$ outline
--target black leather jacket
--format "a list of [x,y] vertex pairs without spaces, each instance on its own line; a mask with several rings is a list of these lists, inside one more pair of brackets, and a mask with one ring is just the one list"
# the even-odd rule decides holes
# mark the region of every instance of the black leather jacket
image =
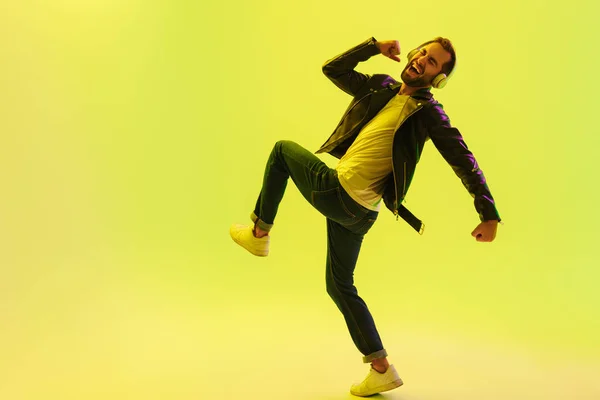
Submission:
[[[400,216],[422,235],[425,225],[402,205],[413,176],[425,142],[430,139],[443,157],[449,164],[474,199],[474,204],[481,221],[492,220],[500,220],[493,198],[487,185],[486,180],[473,155],[469,150],[458,129],[452,127],[442,105],[435,100],[429,89],[422,89],[412,94],[402,111],[399,118],[393,140],[392,162],[393,169],[384,188],[383,199],[386,206],[395,216]],[[339,159],[343,156],[355,139],[362,128],[399,92],[401,84],[389,75],[380,74],[368,75],[353,70],[357,65],[380,52],[376,45],[376,39],[372,37],[359,45],[327,61],[323,66],[323,72],[335,85],[354,97],[333,133],[316,153],[328,153]]]

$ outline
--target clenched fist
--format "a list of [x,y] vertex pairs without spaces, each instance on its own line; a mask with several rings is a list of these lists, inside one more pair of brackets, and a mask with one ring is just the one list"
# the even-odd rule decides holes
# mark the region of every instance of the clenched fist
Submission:
[[474,230],[471,234],[478,242],[491,242],[495,239],[497,230],[498,220],[489,220],[480,223]]
[[377,47],[383,55],[395,61],[400,62],[400,58],[396,56],[400,55],[400,48],[399,41],[395,40],[389,40],[387,41],[377,41],[376,44]]

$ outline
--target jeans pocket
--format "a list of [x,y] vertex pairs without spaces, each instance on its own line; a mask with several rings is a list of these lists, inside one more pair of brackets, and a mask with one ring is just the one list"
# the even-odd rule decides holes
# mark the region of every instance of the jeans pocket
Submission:
[[363,235],[367,233],[376,221],[376,218],[364,217],[362,224],[356,224],[361,226],[358,228],[356,233],[363,234]]
[[356,217],[346,206],[342,200],[339,187],[332,188],[322,191],[311,191],[311,203],[315,209],[328,218],[341,223],[346,223]]

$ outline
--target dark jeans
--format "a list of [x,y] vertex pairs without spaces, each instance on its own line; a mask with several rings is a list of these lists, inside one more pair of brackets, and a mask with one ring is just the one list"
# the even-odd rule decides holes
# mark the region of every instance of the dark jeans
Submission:
[[363,360],[366,364],[374,359],[387,356],[370,312],[358,293],[353,281],[353,276],[363,238],[377,218],[378,212],[369,210],[354,201],[341,187],[335,170],[330,168],[314,154],[291,141],[280,141],[275,144],[267,163],[262,188],[252,218],[261,229],[268,231],[272,228],[278,208],[284,194],[289,176],[304,197],[327,219],[327,238],[326,285],[328,293],[344,316],[348,329],[357,348],[364,355]]

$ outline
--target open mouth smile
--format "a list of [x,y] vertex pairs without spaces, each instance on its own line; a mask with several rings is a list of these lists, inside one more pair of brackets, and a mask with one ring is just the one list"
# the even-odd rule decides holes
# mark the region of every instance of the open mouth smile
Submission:
[[410,66],[409,69],[413,74],[421,74],[421,73],[418,69],[418,67],[416,67],[416,64],[414,64]]

